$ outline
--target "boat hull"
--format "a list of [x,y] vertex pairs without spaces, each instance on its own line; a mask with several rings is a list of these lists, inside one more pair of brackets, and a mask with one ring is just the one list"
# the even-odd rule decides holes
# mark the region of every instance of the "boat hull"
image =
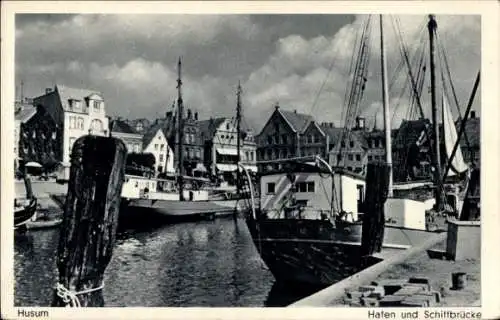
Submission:
[[179,201],[161,200],[139,199],[132,199],[130,200],[124,200],[124,211],[122,214],[124,219],[131,218],[155,219],[159,218],[163,220],[178,221],[204,219],[212,219],[218,216],[229,216],[237,213],[237,200],[207,201]]
[[14,215],[14,227],[17,228],[25,224],[32,219],[36,212],[37,203],[37,199],[33,197],[25,207],[21,209],[15,210]]
[[429,232],[413,229],[407,229],[395,227],[386,227],[384,235],[384,245],[381,252],[375,256],[362,256],[361,249],[360,224],[351,224],[352,234],[341,228],[335,228],[328,220],[268,219],[257,222],[251,218],[246,220],[255,245],[262,258],[275,278],[277,282],[293,285],[304,285],[320,288],[326,287],[354,274],[388,257],[425,241]]

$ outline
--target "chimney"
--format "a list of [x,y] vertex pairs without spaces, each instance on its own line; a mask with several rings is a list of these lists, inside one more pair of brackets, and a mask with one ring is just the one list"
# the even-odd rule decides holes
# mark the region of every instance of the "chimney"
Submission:
[[294,111],[295,115],[297,112],[296,108]]
[[476,118],[476,114],[475,110],[471,110],[470,115],[470,119],[475,119]]
[[278,101],[275,106],[275,108],[277,111],[280,107]]
[[51,92],[52,92],[52,88],[46,88],[45,90],[45,94],[47,94]]
[[190,120],[192,118],[192,114],[191,109],[188,109],[187,112],[187,119]]
[[198,121],[198,112],[195,112],[194,115],[194,120],[197,121]]
[[168,111],[167,113],[166,111],[166,117],[167,119],[172,117],[172,111]]

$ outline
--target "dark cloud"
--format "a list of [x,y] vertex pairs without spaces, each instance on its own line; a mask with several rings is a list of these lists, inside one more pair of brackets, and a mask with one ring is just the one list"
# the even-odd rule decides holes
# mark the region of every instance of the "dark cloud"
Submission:
[[[349,15],[120,15],[43,15],[25,14],[16,16],[16,82],[25,81],[25,94],[35,96],[56,83],[99,90],[106,97],[108,114],[134,118],[140,116],[159,117],[169,108],[176,95],[175,86],[177,59],[182,55],[185,102],[188,106],[198,109],[203,117],[214,115],[231,115],[234,111],[236,86],[240,80],[244,89],[245,114],[250,122],[260,127],[278,100],[284,108],[310,112],[323,121],[340,121],[355,37],[365,17]],[[480,63],[480,18],[472,16],[438,16],[440,38],[446,49],[459,100],[465,104]],[[371,118],[380,108],[380,87],[378,43],[378,29],[374,27],[369,77],[362,108]],[[416,16],[401,16],[402,31],[413,55],[425,31],[426,15]],[[393,73],[401,58],[394,33],[388,24],[387,40],[389,73]],[[399,94],[397,86],[391,96]],[[317,94],[324,81],[323,91]]]

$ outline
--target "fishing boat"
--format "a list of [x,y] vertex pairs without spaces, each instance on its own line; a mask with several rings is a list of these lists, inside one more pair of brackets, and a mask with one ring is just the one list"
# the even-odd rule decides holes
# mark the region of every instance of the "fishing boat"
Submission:
[[14,227],[15,229],[23,227],[28,221],[32,220],[36,213],[37,205],[37,198],[33,194],[30,178],[28,176],[25,171],[23,178],[26,190],[26,198],[22,199],[14,199]]
[[[252,196],[260,204],[246,211],[246,222],[255,245],[262,259],[278,282],[311,286],[320,288],[330,285],[356,273],[367,267],[410,248],[421,244],[441,230],[432,233],[426,226],[426,213],[428,204],[400,196],[394,198],[392,177],[391,137],[388,104],[388,96],[382,16],[380,16],[382,79],[383,87],[382,91],[385,123],[386,157],[383,163],[388,169],[386,185],[380,185],[378,189],[372,187],[369,196],[365,177],[348,171],[341,167],[333,166],[318,156],[311,158],[299,158],[268,161],[272,170],[259,173],[259,183],[254,187],[248,182]],[[434,165],[438,168],[430,190],[436,195],[432,206],[437,210],[447,202],[443,200],[444,184],[437,155]],[[453,122],[451,128],[445,128],[446,140],[450,142],[455,153],[447,154],[449,162],[443,177],[453,164],[455,171],[465,170],[454,156],[458,151],[460,135],[450,138],[456,129]],[[378,197],[383,209],[381,216],[385,221],[379,222],[378,239],[370,239],[372,231],[369,222],[380,209],[368,207],[367,196],[373,201],[373,197]],[[432,88],[433,125],[437,134],[435,88]],[[433,15],[429,23],[429,33],[434,32],[436,24]],[[355,68],[360,73],[355,75],[363,79],[366,74],[361,65]],[[379,248],[370,248],[370,242],[382,240]],[[395,189],[411,191],[412,187],[406,188],[401,184]],[[348,109],[346,119],[352,118],[356,115]],[[254,195],[254,189],[260,191],[258,199]],[[471,100],[479,83],[477,79]],[[440,147],[434,139],[435,150]],[[354,81],[361,87],[363,81]],[[366,48],[366,44],[361,44],[361,49]],[[445,120],[444,126],[451,125]],[[355,103],[353,110],[358,110]],[[444,99],[443,106],[447,107]]]
[[[138,176],[126,175],[122,193],[122,198],[127,212],[137,215],[151,214],[173,220],[180,220],[206,218],[212,219],[216,216],[231,215],[236,214],[244,204],[240,197],[235,197],[232,192],[226,192],[222,195],[211,187],[207,179],[185,176],[182,163],[184,149],[183,144],[183,107],[181,69],[181,59],[178,63],[178,75],[177,86],[178,94],[177,105],[178,121],[177,125],[178,157],[177,175],[172,179],[159,179],[148,176]],[[239,119],[240,101],[240,86],[238,92],[238,107],[237,111],[238,127],[238,136],[240,131]],[[239,138],[238,140],[238,154],[240,153]]]

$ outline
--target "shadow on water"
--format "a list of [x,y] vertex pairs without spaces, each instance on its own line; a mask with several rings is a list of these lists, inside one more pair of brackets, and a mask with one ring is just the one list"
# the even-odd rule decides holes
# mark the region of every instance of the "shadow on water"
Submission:
[[313,294],[317,292],[322,289],[317,287],[297,286],[288,285],[276,282],[274,282],[270,291],[264,304],[265,307],[284,307]]

